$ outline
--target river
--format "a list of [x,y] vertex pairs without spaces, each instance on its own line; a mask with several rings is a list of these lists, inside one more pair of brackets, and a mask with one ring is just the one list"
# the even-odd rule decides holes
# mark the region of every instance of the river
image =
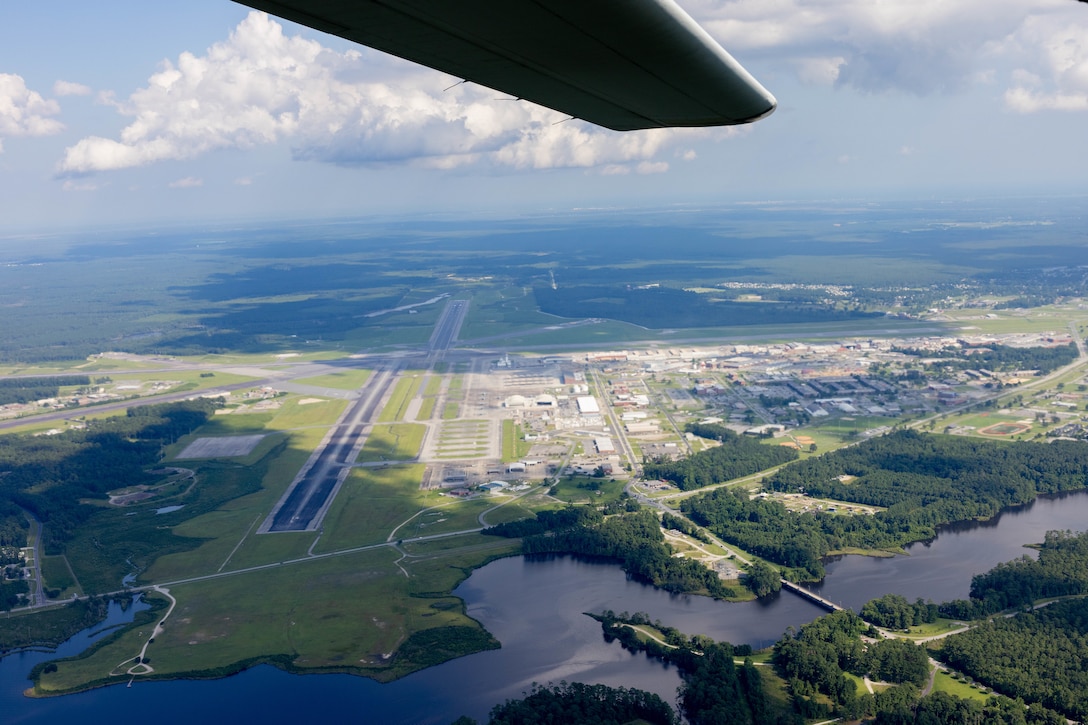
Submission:
[[[126,715],[153,718],[159,724],[185,724],[201,721],[296,723],[313,720],[317,711],[331,721],[391,724],[446,724],[463,714],[483,720],[492,705],[521,695],[533,682],[586,681],[648,689],[673,702],[679,681],[675,670],[602,641],[599,624],[581,613],[606,609],[640,611],[686,632],[759,647],[774,641],[790,626],[796,627],[820,615],[823,611],[788,592],[757,602],[728,604],[697,597],[672,595],[629,581],[617,566],[579,561],[568,557],[528,560],[518,557],[496,561],[473,573],[455,592],[465,600],[468,611],[503,643],[503,648],[458,659],[385,685],[346,675],[294,676],[265,665],[220,681],[137,682],[132,688],[112,687],[60,698],[33,700],[21,696],[30,667],[52,655],[27,651],[0,659],[0,710],[5,724],[57,722],[63,719],[100,721]],[[971,575],[1031,551],[1022,545],[1040,541],[1046,529],[1083,529],[1088,517],[1088,493],[1076,493],[1011,510],[989,522],[956,525],[942,530],[934,541],[909,547],[909,556],[881,559],[851,556],[828,564],[828,576],[819,591],[856,609],[870,598],[889,592],[939,600],[966,596]],[[64,646],[64,654],[76,653],[88,643],[84,638]],[[111,622],[127,616],[114,607]]]

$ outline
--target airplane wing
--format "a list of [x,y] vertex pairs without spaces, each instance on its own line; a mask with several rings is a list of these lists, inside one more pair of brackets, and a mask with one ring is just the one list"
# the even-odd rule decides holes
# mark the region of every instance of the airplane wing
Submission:
[[753,122],[775,110],[776,99],[672,0],[235,0],[240,3],[298,23],[351,40],[617,131],[662,127],[731,125]]

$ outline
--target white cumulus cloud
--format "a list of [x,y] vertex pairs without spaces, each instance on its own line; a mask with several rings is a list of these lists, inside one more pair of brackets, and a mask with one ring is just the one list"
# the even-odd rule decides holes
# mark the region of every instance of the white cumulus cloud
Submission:
[[59,96],[85,96],[92,94],[92,89],[85,85],[73,82],[59,80],[54,83],[53,90],[54,95]]
[[121,101],[103,96],[131,121],[116,138],[86,137],[67,149],[57,169],[62,175],[83,174],[133,167],[165,160],[187,159],[219,149],[240,149],[277,142],[289,143],[296,158],[346,165],[408,163],[445,169],[473,163],[518,168],[593,167],[649,161],[680,133],[665,130],[617,134],[578,121],[564,122],[563,115],[526,102],[497,99],[497,92],[470,83],[454,85],[456,79],[365,49],[339,53],[300,36],[287,36],[278,22],[263,13],[253,12],[224,40],[200,55],[185,52],[174,62],[165,61],[145,86]]
[[53,117],[60,113],[60,108],[56,101],[43,98],[40,93],[28,89],[23,78],[17,75],[0,73],[0,142],[5,137],[28,136],[43,136],[57,133],[65,127]]
[[[683,0],[684,7],[740,60],[758,59],[790,69],[802,82],[850,87],[866,92],[896,90],[919,94],[960,89],[1001,79],[1011,93],[1005,97],[1010,106],[1022,110],[1077,107],[1076,99],[1085,91],[1088,57],[1088,7],[1071,0]],[[1050,89],[1026,93],[1008,78],[1011,67],[1046,76]]]
[[1018,36],[1016,46],[1025,56],[1028,67],[1019,69],[1013,76],[1013,84],[1004,94],[1005,103],[1011,110],[1027,113],[1045,110],[1072,111],[1088,111],[1088,12],[1083,12],[1084,23],[1070,23],[1062,12],[1032,17],[1025,25],[1024,32]]

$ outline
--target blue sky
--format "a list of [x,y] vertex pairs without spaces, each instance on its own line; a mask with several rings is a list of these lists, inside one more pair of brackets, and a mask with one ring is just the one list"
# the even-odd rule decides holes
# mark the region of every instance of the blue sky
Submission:
[[227,0],[151,3],[128,0],[37,0],[0,6],[0,217],[8,229],[238,219],[451,212],[512,214],[589,207],[641,207],[758,199],[931,198],[997,195],[1085,194],[1088,182],[1088,5],[1067,0],[679,0],[681,4],[779,99],[779,108],[770,118],[743,128],[615,133],[577,122],[552,125],[563,116],[527,103],[496,100],[497,93],[469,84],[444,92],[455,79],[256,12]]

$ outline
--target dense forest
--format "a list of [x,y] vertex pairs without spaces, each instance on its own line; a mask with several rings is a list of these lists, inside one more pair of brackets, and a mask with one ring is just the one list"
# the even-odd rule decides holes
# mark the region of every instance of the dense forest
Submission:
[[84,428],[69,430],[51,437],[15,434],[0,436],[0,539],[0,545],[25,545],[27,522],[19,507],[28,510],[43,523],[43,543],[47,554],[60,553],[76,528],[99,509],[80,503],[84,499],[103,499],[106,491],[153,480],[144,469],[159,460],[162,448],[204,423],[219,404],[205,399],[131,408],[126,416],[87,421]]
[[38,377],[19,377],[0,379],[0,405],[23,404],[40,400],[56,397],[62,386],[90,386],[91,380],[87,375],[70,375],[68,376]]
[[976,619],[1008,609],[1029,606],[1040,599],[1088,593],[1088,532],[1076,533],[1049,530],[1040,546],[1037,560],[1027,556],[999,564],[989,571],[972,578],[969,600],[958,600],[941,605],[942,614],[959,619]]
[[533,289],[540,311],[557,316],[578,319],[596,317],[623,321],[653,329],[672,327],[678,328],[812,323],[880,317],[884,314],[839,308],[832,304],[782,303],[757,303],[716,300],[707,295],[676,288],[659,286],[631,288],[626,286],[562,285],[557,288],[541,284]]
[[[962,725],[966,723],[985,723],[989,725],[1064,725],[1065,720],[1059,713],[1036,704],[1027,706],[1021,701],[995,695],[984,703],[938,692],[918,698],[929,673],[928,655],[925,649],[905,639],[878,639],[866,645],[861,638],[861,634],[875,635],[853,612],[837,612],[804,625],[798,633],[784,637],[774,647],[774,663],[786,680],[796,709],[809,718],[839,717],[845,719],[869,717],[878,725]],[[869,694],[859,694],[858,685],[845,674],[863,675],[899,685]]]
[[[1039,548],[1038,560],[1027,556],[1001,564],[971,580],[970,600],[958,600],[940,605],[942,615],[963,619],[989,618],[967,631],[944,638],[938,657],[970,676],[1013,697],[1060,711],[1071,717],[1082,719],[1088,714],[1088,675],[1081,664],[1088,660],[1088,599],[1059,600],[1034,610],[1034,602],[1053,597],[1088,594],[1088,533],[1049,531]],[[1021,609],[1014,617],[991,617],[998,611]]]
[[735,657],[747,657],[752,649],[746,645],[735,648],[727,643],[718,643],[704,636],[687,637],[675,629],[656,622],[651,625],[661,632],[666,644],[639,637],[632,625],[650,625],[648,617],[638,614],[631,616],[607,611],[594,617],[600,621],[606,641],[618,640],[624,648],[634,652],[642,652],[678,667],[683,683],[679,691],[679,704],[686,721],[692,725],[717,725],[724,722],[733,725],[786,725],[803,722],[796,713],[783,712],[771,702],[758,669],[748,659],[739,665],[735,663]]
[[[866,646],[860,637],[870,629],[858,616],[847,610],[827,615],[805,625],[793,636],[788,635],[774,645],[774,664],[788,683],[798,709],[807,717],[825,717],[835,715],[849,719],[856,718],[875,710],[871,698],[859,695],[857,685],[845,674],[868,675],[879,681],[921,686],[928,675],[928,656],[925,650],[908,640],[878,639]],[[830,706],[818,695],[823,695],[831,701]]]
[[[675,725],[679,722],[670,705],[655,694],[635,689],[563,682],[558,685],[547,686],[536,684],[523,699],[509,700],[491,710],[487,725],[621,725],[634,722],[644,722],[653,725]],[[475,725],[476,721],[463,716],[452,725]]]
[[1088,659],[1088,599],[1073,599],[1054,603],[1048,606],[1012,617],[995,617],[963,633],[946,637],[938,656],[949,665],[1009,696],[1040,704],[1082,721],[1088,716],[1088,672],[1083,665]]
[[570,554],[593,557],[603,557],[618,560],[629,575],[670,592],[705,594],[720,598],[734,597],[738,593],[724,585],[716,573],[696,561],[674,557],[672,549],[666,544],[657,516],[646,509],[608,516],[593,507],[569,507],[561,512],[541,512],[536,518],[487,528],[483,533],[502,536],[523,537],[522,550],[524,554]]
[[696,425],[688,426],[689,431],[706,438],[720,441],[721,445],[700,452],[677,461],[660,458],[645,461],[643,465],[645,478],[657,478],[670,481],[683,490],[690,490],[737,478],[797,459],[797,451],[789,447],[763,445],[753,438],[742,436],[720,425]]
[[1072,362],[1078,357],[1078,351],[1074,343],[1066,345],[1047,347],[1013,347],[999,344],[989,345],[985,347],[947,347],[940,350],[928,350],[913,348],[893,348],[894,351],[916,357],[940,360],[931,364],[950,370],[983,369],[998,372],[1008,372],[1022,370],[1036,370],[1041,374],[1046,374]]
[[907,526],[931,526],[952,521],[991,517],[1004,507],[1030,502],[1039,494],[1083,488],[1088,480],[1088,445],[1071,440],[1051,443],[986,441],[981,439],[924,434],[906,429],[785,467],[768,480],[767,486],[774,491],[801,492],[814,496],[884,507],[888,518]]
[[[600,621],[606,641],[618,640],[624,648],[676,665],[683,681],[678,698],[682,716],[694,725],[727,723],[741,725],[784,725],[831,717],[890,725],[963,725],[968,722],[998,725],[1064,725],[1065,719],[1053,710],[1000,696],[991,696],[988,701],[967,700],[939,692],[920,698],[921,689],[930,674],[927,650],[907,640],[879,639],[866,643],[862,636],[876,634],[852,612],[840,612],[825,616],[786,634],[774,647],[773,661],[777,674],[785,680],[788,702],[771,696],[766,677],[749,659],[750,647],[717,643],[702,634],[689,637],[640,613],[632,615],[607,611],[592,616]],[[854,677],[864,675],[896,686],[879,689],[875,694],[864,693]],[[658,631],[659,639],[643,635],[648,626]]]
[[919,598],[912,604],[903,596],[895,594],[888,594],[869,601],[861,609],[860,616],[867,622],[876,626],[891,629],[904,630],[925,623],[935,622],[940,617],[939,606],[932,602],[926,602]]
[[798,570],[800,576],[817,579],[824,575],[820,559],[830,552],[847,548],[886,549],[934,537],[938,526],[955,521],[991,517],[1005,507],[1030,502],[1038,494],[1083,488],[1088,480],[1088,444],[1074,441],[1004,443],[900,431],[819,457],[796,462],[777,471],[765,484],[772,489],[887,508],[873,515],[843,516],[824,512],[793,514],[778,502],[719,489],[682,502],[683,510],[695,521],[726,540],[781,565]]

